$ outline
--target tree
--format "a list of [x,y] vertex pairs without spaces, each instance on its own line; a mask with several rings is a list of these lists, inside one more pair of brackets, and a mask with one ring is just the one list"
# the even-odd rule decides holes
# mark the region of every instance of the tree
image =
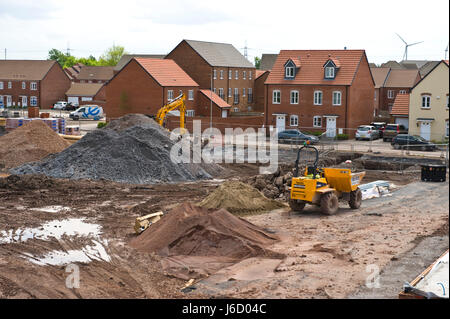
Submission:
[[106,51],[99,59],[100,65],[109,66],[116,66],[119,61],[124,54],[128,54],[125,51],[124,47],[114,45]]
[[255,55],[254,62],[256,69],[260,69],[261,58],[260,58],[256,56]]
[[62,52],[56,49],[51,49],[48,54],[48,59],[50,60],[54,60],[56,61],[63,67],[67,60],[68,56]]

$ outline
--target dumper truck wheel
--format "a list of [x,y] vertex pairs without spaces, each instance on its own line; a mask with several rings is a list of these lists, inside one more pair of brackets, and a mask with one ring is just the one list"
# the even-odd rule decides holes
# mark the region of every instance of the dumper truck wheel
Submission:
[[331,215],[335,214],[338,210],[339,206],[339,202],[338,198],[334,192],[330,192],[326,193],[321,196],[321,201],[320,205],[322,213],[329,215]]
[[362,199],[362,193],[360,189],[359,188],[351,192],[350,195],[349,206],[353,209],[359,209],[361,205]]
[[301,201],[295,200],[290,200],[289,203],[289,205],[292,210],[292,211],[301,212],[304,208],[306,204],[306,203]]

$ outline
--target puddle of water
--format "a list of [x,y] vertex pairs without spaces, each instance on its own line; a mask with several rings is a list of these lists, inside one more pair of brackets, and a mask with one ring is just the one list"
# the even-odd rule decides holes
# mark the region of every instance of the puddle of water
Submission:
[[87,223],[82,219],[73,218],[60,221],[56,220],[47,223],[38,228],[29,228],[5,231],[6,230],[0,231],[0,244],[19,242],[24,242],[30,239],[35,239],[46,240],[52,237],[59,239],[64,235],[70,236],[99,237],[101,226],[94,224]]
[[36,211],[47,212],[52,213],[56,213],[61,212],[70,211],[70,208],[59,205],[54,205],[56,206],[49,206],[38,208],[31,208],[31,210]]
[[55,250],[50,252],[41,258],[36,257],[30,254],[26,254],[27,258],[26,259],[35,264],[44,266],[47,265],[65,265],[76,262],[88,263],[94,260],[110,262],[110,257],[104,248],[107,244],[106,239],[102,242],[93,240],[93,245],[88,245],[79,250],[59,251]]

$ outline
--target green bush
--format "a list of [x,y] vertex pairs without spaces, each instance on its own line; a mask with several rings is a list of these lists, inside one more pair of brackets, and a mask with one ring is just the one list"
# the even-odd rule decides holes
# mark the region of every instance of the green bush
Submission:
[[317,136],[321,136],[322,134],[322,132],[318,131],[313,131],[315,132],[309,131],[305,131],[302,133],[309,135]]
[[347,140],[349,139],[349,135],[347,134],[338,134],[337,137],[338,140]]
[[99,129],[100,129],[106,126],[108,124],[105,122],[98,122],[97,127]]

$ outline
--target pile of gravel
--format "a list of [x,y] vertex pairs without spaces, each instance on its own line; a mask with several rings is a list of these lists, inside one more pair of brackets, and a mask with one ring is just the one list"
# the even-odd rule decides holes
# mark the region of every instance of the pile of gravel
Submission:
[[[151,119],[140,115],[132,115],[122,119],[117,119],[106,127],[89,133],[79,141],[60,153],[48,157],[38,162],[26,164],[11,170],[12,174],[42,174],[56,178],[87,179],[104,179],[119,182],[138,184],[150,184],[155,183],[192,181],[212,178],[211,173],[223,170],[218,164],[193,164],[173,163],[170,158],[170,151],[175,142],[170,140],[170,133]],[[133,116],[136,120],[133,126]]]

